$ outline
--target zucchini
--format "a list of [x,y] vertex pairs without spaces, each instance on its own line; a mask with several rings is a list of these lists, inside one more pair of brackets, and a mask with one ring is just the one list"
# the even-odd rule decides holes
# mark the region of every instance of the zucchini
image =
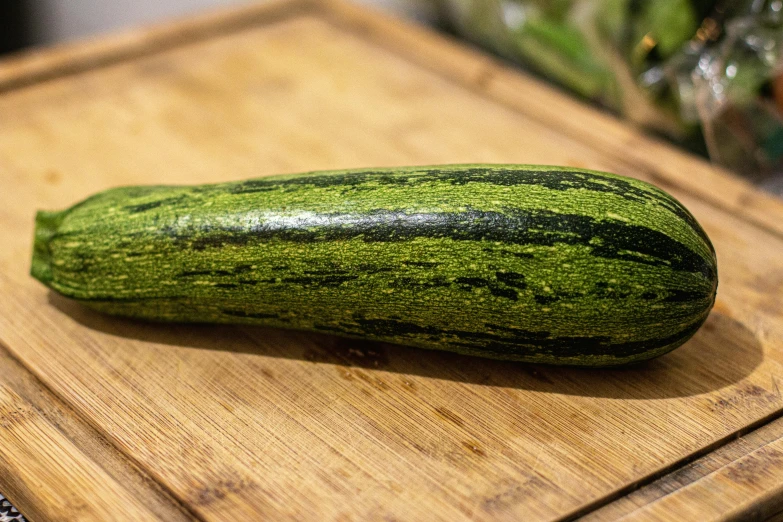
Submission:
[[318,172],[198,186],[145,186],[116,188],[101,192],[66,210],[37,213],[32,275],[55,291],[104,313],[158,321],[259,324],[446,350],[499,359],[588,366],[625,364],[658,356],[685,343],[705,321],[714,302],[717,285],[716,256],[710,240],[691,214],[675,199],[644,181],[576,168],[515,165],[452,165]]

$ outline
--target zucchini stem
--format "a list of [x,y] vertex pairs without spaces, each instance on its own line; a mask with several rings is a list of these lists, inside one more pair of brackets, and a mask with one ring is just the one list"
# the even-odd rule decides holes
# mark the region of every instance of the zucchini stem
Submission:
[[63,218],[67,211],[39,211],[36,215],[35,223],[34,244],[33,254],[31,268],[31,275],[46,285],[51,287],[51,283],[53,278],[51,265],[52,263],[50,247],[50,242],[52,238],[58,230]]

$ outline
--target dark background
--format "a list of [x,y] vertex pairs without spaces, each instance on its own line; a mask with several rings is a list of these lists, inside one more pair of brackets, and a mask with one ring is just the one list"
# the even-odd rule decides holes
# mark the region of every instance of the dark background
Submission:
[[31,31],[30,29],[29,2],[22,0],[0,0],[0,54],[17,50],[32,44]]

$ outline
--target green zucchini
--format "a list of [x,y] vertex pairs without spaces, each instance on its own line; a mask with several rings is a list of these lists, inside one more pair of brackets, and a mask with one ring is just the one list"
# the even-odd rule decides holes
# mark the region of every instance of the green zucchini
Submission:
[[702,228],[681,204],[661,190],[635,179],[577,168],[515,165],[453,165],[305,173],[199,186],[156,186],[122,187],[101,192],[62,212],[38,212],[31,274],[57,292],[102,312],[156,321],[238,323],[307,330],[509,360],[592,366],[616,365],[652,358],[684,344],[705,321],[717,295],[716,253]]

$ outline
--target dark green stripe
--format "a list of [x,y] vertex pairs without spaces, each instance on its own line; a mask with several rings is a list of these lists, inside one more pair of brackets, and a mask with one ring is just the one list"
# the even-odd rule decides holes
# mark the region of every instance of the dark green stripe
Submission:
[[583,215],[506,209],[502,212],[472,210],[454,213],[409,213],[380,210],[358,214],[335,213],[331,214],[303,213],[299,215],[280,215],[280,219],[270,218],[265,222],[244,227],[222,227],[210,223],[187,229],[163,228],[162,232],[171,236],[181,245],[196,250],[218,247],[229,244],[242,245],[275,239],[303,243],[348,240],[358,238],[367,242],[401,242],[416,238],[447,238],[460,241],[494,241],[508,244],[553,246],[557,244],[581,245],[589,247],[593,256],[659,266],[666,266],[674,270],[701,273],[707,280],[713,280],[714,274],[712,263],[676,240],[656,230],[615,220],[599,220]]
[[[714,252],[711,242],[704,231],[692,215],[678,202],[667,194],[636,180],[590,171],[547,169],[530,169],[517,166],[449,166],[445,167],[383,169],[314,173],[295,176],[271,177],[229,183],[187,188],[191,193],[200,195],[219,194],[245,195],[254,193],[278,191],[290,193],[311,189],[340,189],[352,197],[362,197],[361,192],[370,192],[381,187],[416,187],[424,184],[443,183],[458,186],[472,183],[510,187],[523,185],[540,187],[556,191],[575,190],[611,194],[636,203],[660,206],[679,218]],[[128,213],[136,213],[199,204],[186,195],[180,195],[123,207]],[[127,197],[146,197],[165,187],[132,187],[122,189]]]
[[671,336],[626,342],[617,342],[608,336],[596,336],[590,337],[570,336],[552,337],[550,332],[509,328],[493,324],[485,324],[486,331],[467,331],[426,326],[399,320],[355,318],[355,323],[344,323],[338,326],[316,325],[315,329],[341,335],[367,337],[379,339],[397,339],[397,343],[408,341],[413,344],[425,342],[430,346],[445,345],[459,346],[478,354],[503,358],[529,358],[534,355],[545,355],[555,357],[612,356],[621,359],[668,347],[674,348],[692,336],[706,320],[706,315]]
[[664,192],[640,188],[638,181],[589,171],[553,170],[522,170],[518,168],[488,167],[465,167],[461,168],[383,169],[329,173],[304,174],[293,178],[284,179],[264,178],[214,186],[210,189],[236,194],[243,194],[281,190],[299,190],[303,187],[329,188],[342,187],[356,191],[367,186],[388,185],[404,187],[416,186],[427,183],[442,182],[458,185],[477,183],[507,186],[532,185],[558,191],[573,190],[585,190],[616,195],[624,199],[640,203],[654,203],[662,206],[688,223],[692,230],[712,248],[710,241],[694,217],[678,202]]

